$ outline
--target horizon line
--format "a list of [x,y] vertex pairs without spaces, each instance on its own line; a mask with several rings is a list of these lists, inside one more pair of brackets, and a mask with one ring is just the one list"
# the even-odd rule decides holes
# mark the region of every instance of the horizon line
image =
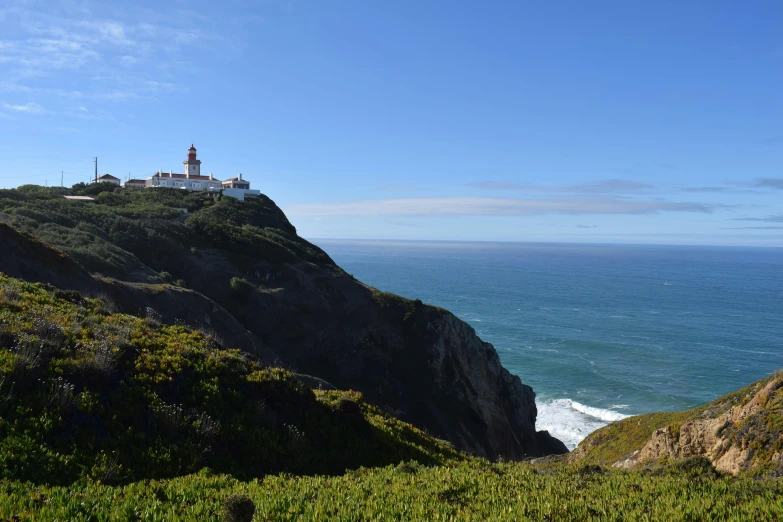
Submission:
[[738,249],[747,248],[783,249],[783,245],[748,245],[726,244],[704,244],[682,243],[636,243],[614,242],[584,241],[561,241],[539,240],[482,240],[460,239],[405,239],[383,238],[368,238],[304,237],[308,241],[312,242],[319,241],[343,241],[366,242],[399,242],[422,243],[458,243],[511,244],[537,244],[560,245],[582,245],[605,246],[636,246],[643,247],[647,246],[666,247],[695,247],[718,248],[734,248]]

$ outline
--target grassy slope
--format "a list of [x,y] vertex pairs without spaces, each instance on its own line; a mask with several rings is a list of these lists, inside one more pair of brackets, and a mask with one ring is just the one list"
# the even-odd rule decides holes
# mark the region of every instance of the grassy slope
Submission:
[[363,465],[383,465],[409,459],[437,464],[461,457],[448,446],[364,403],[360,395],[352,392],[314,392],[284,370],[262,366],[237,350],[226,350],[208,336],[181,326],[162,326],[152,317],[146,319],[112,313],[105,303],[37,284],[23,282],[0,275],[0,477],[60,484],[86,479],[116,482],[181,475],[207,467],[246,479],[272,472],[335,473]]
[[173,281],[181,276],[176,272],[183,258],[199,248],[212,247],[239,253],[256,261],[283,262],[308,261],[321,264],[334,264],[322,250],[297,236],[295,229],[280,210],[265,196],[250,198],[244,202],[229,198],[214,199],[206,193],[189,193],[173,189],[135,190],[109,186],[87,187],[97,201],[90,203],[65,200],[63,194],[81,192],[66,189],[25,186],[12,190],[0,189],[0,217],[21,231],[26,232],[66,252],[88,270],[117,278],[147,281],[163,271],[173,274]]
[[779,520],[783,513],[783,491],[780,482],[720,477],[702,468],[667,468],[657,474],[584,468],[560,464],[537,468],[523,463],[491,464],[474,459],[451,466],[423,467],[413,464],[358,470],[334,477],[297,477],[286,475],[269,476],[260,481],[242,482],[225,475],[213,476],[204,473],[162,481],[144,481],[121,487],[111,487],[93,483],[64,488],[39,487],[17,483],[0,482],[0,518],[7,519],[15,513],[26,521],[49,520],[130,520],[149,521],[182,520],[218,521],[222,502],[231,493],[248,494],[256,504],[255,520],[322,521],[396,520],[415,521],[446,520],[576,520],[580,521],[601,520]]
[[[733,407],[743,405],[771,381],[780,378],[780,374],[775,374],[696,408],[679,412],[659,412],[630,417],[610,424],[590,434],[581,444],[574,454],[580,462],[593,464],[608,465],[630,456],[633,452],[642,448],[655,430],[670,426],[673,433],[677,433],[682,423],[705,418],[715,418],[727,412]],[[766,465],[773,453],[783,451],[783,414],[783,388],[776,388],[759,413],[751,416],[738,426],[730,428],[726,435],[729,441],[734,442],[740,440],[754,448],[759,473],[767,472]]]

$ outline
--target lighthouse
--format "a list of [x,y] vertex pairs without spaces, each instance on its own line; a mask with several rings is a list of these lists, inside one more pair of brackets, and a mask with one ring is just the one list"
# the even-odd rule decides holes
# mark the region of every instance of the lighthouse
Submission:
[[188,151],[187,159],[183,161],[184,165],[186,178],[190,178],[196,176],[200,176],[200,167],[201,161],[197,159],[197,150],[192,143]]

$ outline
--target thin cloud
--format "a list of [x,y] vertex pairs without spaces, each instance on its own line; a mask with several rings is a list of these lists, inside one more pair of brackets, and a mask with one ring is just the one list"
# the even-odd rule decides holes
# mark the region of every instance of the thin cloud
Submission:
[[[107,102],[119,102],[155,100],[157,96],[175,91],[180,70],[192,66],[183,55],[184,50],[197,46],[214,51],[218,36],[192,24],[193,16],[184,16],[181,12],[163,7],[156,10],[137,7],[132,4],[114,6],[109,16],[95,16],[92,11],[98,10],[99,3],[61,6],[10,0],[11,7],[1,13],[6,24],[17,29],[14,33],[0,36],[0,64],[4,72],[0,90],[8,92],[23,92],[36,97],[29,101],[50,104],[51,95],[70,98],[81,97]],[[67,88],[78,82],[87,86],[84,91]],[[86,83],[78,81],[86,75],[96,79]],[[55,78],[63,80],[59,86],[52,85]],[[147,66],[144,70],[134,66],[142,62]],[[134,67],[134,75],[127,75],[128,67]],[[145,20],[155,20],[154,25]]]
[[734,227],[727,227],[723,229],[732,230],[739,230],[743,229],[748,230],[748,229],[753,230],[774,230],[783,229],[783,226],[774,226],[756,226]]
[[531,191],[555,193],[578,194],[634,194],[648,192],[655,188],[651,185],[628,180],[618,179],[610,179],[592,183],[588,183],[565,186],[541,186],[511,182],[507,181],[485,180],[469,184],[469,186],[485,190],[514,191]]
[[683,192],[696,193],[703,192],[714,193],[718,193],[733,192],[734,190],[727,187],[707,186],[700,187],[687,187],[680,189]]
[[120,57],[119,61],[120,65],[127,68],[131,67],[136,64],[140,61],[140,59],[134,56],[129,55],[125,55]]
[[379,189],[382,192],[413,192],[417,191],[417,187],[407,186],[390,186],[386,187],[383,187]]
[[590,193],[607,193],[624,194],[646,192],[655,188],[651,185],[622,179],[611,179],[605,181],[575,185],[567,187],[567,191],[573,192]]
[[[765,192],[760,188],[754,189],[737,186],[657,186],[625,179],[611,179],[602,181],[570,185],[557,186],[551,185],[536,185],[504,181],[487,180],[471,183],[467,186],[489,191],[524,191],[557,194],[601,194],[609,196],[667,194],[684,193],[761,194]],[[783,183],[783,180],[766,179],[762,181],[769,186],[775,183]]]
[[47,111],[39,104],[35,103],[29,103],[25,104],[16,105],[10,104],[4,104],[4,109],[11,110],[16,112],[32,114],[43,114]]
[[577,227],[575,228],[587,229],[591,229],[598,228],[598,226],[596,225],[589,225],[579,224],[575,226]]
[[485,180],[469,184],[472,187],[487,190],[538,190],[541,188],[530,185],[527,185],[504,181],[499,181]]
[[759,178],[754,181],[754,186],[762,188],[770,188],[774,189],[783,190],[783,178]]
[[764,217],[751,217],[737,218],[733,218],[733,220],[742,221],[751,221],[770,222],[774,222],[774,223],[778,222],[783,223],[783,214],[779,214],[777,215],[772,215]]
[[395,226],[404,227],[414,227],[417,225],[414,223],[406,221],[394,220],[387,220],[387,224],[388,223]]
[[133,46],[137,43],[128,36],[128,30],[124,24],[117,21],[104,20],[100,21],[81,21],[78,25],[87,29],[94,35],[105,42],[113,45],[122,46]]
[[698,186],[696,187],[686,187],[674,189],[677,191],[687,193],[710,193],[733,194],[763,194],[765,191],[752,189],[721,186]]
[[710,213],[720,208],[728,208],[726,205],[656,200],[632,200],[609,198],[520,199],[473,197],[435,197],[431,198],[397,198],[374,200],[366,200],[329,204],[301,204],[290,207],[290,212],[299,215],[388,216],[522,216],[549,214],[654,214],[662,212],[685,212]]

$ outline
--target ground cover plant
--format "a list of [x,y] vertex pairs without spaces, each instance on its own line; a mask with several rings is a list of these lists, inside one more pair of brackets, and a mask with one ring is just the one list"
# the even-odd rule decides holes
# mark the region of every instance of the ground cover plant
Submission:
[[525,463],[490,464],[480,459],[470,459],[453,465],[428,467],[412,462],[379,468],[354,470],[341,476],[292,476],[283,473],[244,483],[226,475],[211,475],[207,472],[166,480],[143,481],[119,487],[86,482],[69,487],[49,487],[13,482],[0,482],[0,518],[8,519],[15,514],[25,521],[54,520],[129,520],[148,521],[181,520],[219,521],[224,500],[235,494],[247,495],[256,506],[254,520],[309,521],[335,520],[340,521],[389,520],[421,521],[442,520],[487,520],[510,521],[571,520],[575,521],[778,520],[783,516],[783,493],[780,482],[728,477],[704,470],[702,466],[668,466],[653,472],[627,471],[563,464],[536,466]]

